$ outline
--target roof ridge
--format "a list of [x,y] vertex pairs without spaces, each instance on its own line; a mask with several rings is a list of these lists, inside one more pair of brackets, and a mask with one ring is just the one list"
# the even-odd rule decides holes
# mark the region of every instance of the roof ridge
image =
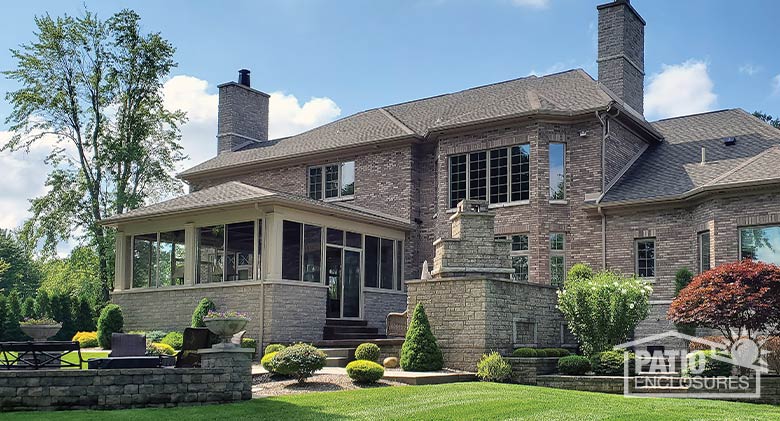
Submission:
[[[534,88],[527,90],[522,90],[517,92],[513,92],[501,98],[491,102],[491,105],[497,104],[519,97],[523,97],[523,96],[527,98],[529,93],[533,91],[537,95],[537,99],[541,97],[553,104],[557,104],[553,101],[537,92]],[[475,108],[466,112],[452,117],[444,121],[438,122],[434,127],[440,127],[444,125],[448,122],[452,121],[477,112],[483,110],[480,108]],[[542,108],[540,103],[539,106],[534,108],[534,110],[538,110]]]
[[378,110],[394,124],[403,131],[407,134],[414,135],[418,134],[410,128],[394,115],[383,107],[378,108]]
[[765,155],[774,150],[780,150],[780,145],[773,145],[760,153],[752,157],[746,161],[732,169],[717,177],[709,182],[702,185],[702,187],[707,186],[711,186],[716,184],[722,180],[730,176],[738,171],[743,169],[755,162],[761,158]]

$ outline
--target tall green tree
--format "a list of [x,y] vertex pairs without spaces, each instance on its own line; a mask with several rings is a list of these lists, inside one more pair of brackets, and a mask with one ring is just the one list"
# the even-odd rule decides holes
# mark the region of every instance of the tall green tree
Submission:
[[756,111],[752,114],[756,117],[771,125],[776,128],[780,129],[780,117],[774,117],[771,115],[764,113],[760,111]]
[[20,298],[17,291],[15,289],[9,293],[6,306],[7,312],[5,326],[5,335],[8,340],[17,341],[23,340],[27,338],[21,329],[20,322],[22,318]]
[[82,230],[89,244],[97,249],[101,301],[108,300],[113,258],[113,232],[99,223],[101,219],[142,205],[146,199],[173,194],[182,189],[172,172],[175,164],[184,158],[180,144],[180,125],[186,120],[183,112],[167,110],[163,105],[162,84],[176,64],[173,60],[175,48],[158,33],[143,33],[140,27],[140,17],[132,10],[124,10],[103,21],[88,11],[81,17],[44,15],[35,18],[36,40],[11,50],[17,68],[2,72],[22,87],[6,95],[13,109],[7,119],[14,134],[0,150],[24,150],[46,138],[54,140],[47,163],[51,166],[46,183],[48,193],[31,201],[32,218],[24,225],[25,236],[30,244],[43,240],[44,250],[52,255],[57,244]]
[[39,284],[40,280],[40,275],[37,265],[33,258],[30,248],[19,239],[16,233],[4,229],[0,229],[0,289],[7,294],[12,290],[18,290],[22,295],[26,296],[33,295]]
[[40,264],[41,280],[39,292],[44,291],[50,296],[66,294],[82,299],[86,299],[91,303],[96,303],[101,300],[102,286],[98,271],[99,259],[97,253],[93,247],[85,246],[78,246],[73,249],[68,257],[64,258],[50,257]]

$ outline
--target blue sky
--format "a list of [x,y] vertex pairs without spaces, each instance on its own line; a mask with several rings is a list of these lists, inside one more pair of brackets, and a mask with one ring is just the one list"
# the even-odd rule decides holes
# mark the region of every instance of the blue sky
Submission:
[[[215,148],[216,85],[236,78],[239,67],[252,69],[252,86],[272,94],[271,135],[288,135],[364,109],[528,75],[549,73],[579,67],[596,76],[596,5],[603,1],[563,0],[537,0],[277,1],[85,1],[88,8],[105,18],[126,6],[140,13],[145,30],[159,31],[176,46],[178,66],[165,90],[169,104],[189,112],[192,121],[184,130],[184,146],[193,163],[213,155]],[[646,115],[650,120],[675,115],[734,107],[780,114],[780,59],[775,46],[780,34],[775,18],[780,14],[780,1],[633,0],[633,4],[646,20]],[[0,227],[14,227],[25,217],[26,199],[43,191],[42,150],[28,155],[0,153],[0,163],[12,176],[26,179],[15,186],[0,185]],[[0,69],[14,68],[8,49],[33,39],[35,14],[82,14],[84,1],[41,1],[4,3],[3,24],[0,28]],[[15,89],[15,85],[0,77],[0,93]],[[10,106],[0,97],[0,121],[6,117]],[[0,141],[3,135],[8,125],[0,122]]]

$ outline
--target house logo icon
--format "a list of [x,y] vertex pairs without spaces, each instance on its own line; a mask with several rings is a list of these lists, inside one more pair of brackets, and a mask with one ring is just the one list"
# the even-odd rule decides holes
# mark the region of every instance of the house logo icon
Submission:
[[[748,338],[740,338],[729,344],[689,335],[673,330],[638,339],[618,345],[616,348],[624,350],[624,395],[636,397],[696,398],[711,399],[756,399],[761,397],[761,374],[767,372],[767,365],[760,344]],[[655,343],[685,343],[684,349],[668,349]],[[689,347],[696,350],[688,353]]]

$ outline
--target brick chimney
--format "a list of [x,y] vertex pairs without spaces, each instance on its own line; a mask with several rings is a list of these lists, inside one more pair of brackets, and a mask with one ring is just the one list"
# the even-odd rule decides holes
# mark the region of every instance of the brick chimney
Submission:
[[644,53],[644,29],[646,22],[631,5],[629,0],[615,0],[598,6],[598,81],[612,91],[627,104],[639,113],[643,115]]
[[253,142],[263,142],[268,140],[269,94],[250,88],[250,71],[242,68],[239,72],[239,81],[225,83],[218,86],[219,90],[217,147],[217,155],[236,150],[241,147]]

